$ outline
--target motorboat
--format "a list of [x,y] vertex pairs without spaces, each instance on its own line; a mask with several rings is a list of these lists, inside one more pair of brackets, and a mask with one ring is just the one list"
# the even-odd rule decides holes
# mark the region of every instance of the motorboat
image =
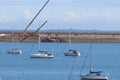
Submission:
[[36,54],[30,54],[30,57],[33,58],[54,58],[54,55],[49,53],[45,51],[40,51]]
[[23,52],[20,50],[15,48],[11,48],[13,49],[7,51],[8,54],[21,54]]
[[68,51],[64,53],[66,57],[67,56],[80,56],[80,52],[77,52],[79,51],[69,49]]

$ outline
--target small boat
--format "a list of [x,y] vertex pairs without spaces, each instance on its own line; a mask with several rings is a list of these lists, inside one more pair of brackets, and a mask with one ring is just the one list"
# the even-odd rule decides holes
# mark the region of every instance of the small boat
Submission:
[[[30,54],[30,58],[54,58],[54,55],[50,53],[49,53],[46,51],[44,51],[40,50],[40,40],[41,42],[40,37],[40,32],[37,34],[39,34],[38,39],[38,53],[32,53]],[[44,26],[42,25],[40,28],[42,28]]]
[[30,54],[30,57],[33,58],[54,58],[54,55],[49,53],[45,51],[40,51],[36,54]]
[[20,50],[15,48],[11,48],[13,49],[7,51],[8,54],[21,54],[23,52]]
[[80,56],[80,52],[76,51],[78,50],[72,49],[71,48],[71,33],[69,31],[69,50],[65,52],[64,51],[65,56]]
[[84,75],[80,75],[81,79],[82,80],[108,80],[108,76],[106,75],[101,75],[101,72],[96,72],[98,73],[94,72],[96,73],[92,72],[88,73],[90,74]]
[[[102,75],[102,73],[101,75],[102,71],[92,71],[92,50],[90,48],[91,53],[90,51],[90,72],[88,74],[84,75],[80,74],[81,80],[108,80],[108,76],[106,75]],[[92,48],[92,45],[91,46]],[[86,59],[85,58],[85,60],[86,60]],[[84,63],[84,65],[85,65],[85,64]],[[82,72],[82,71],[81,70],[81,72]]]
[[67,56],[80,56],[80,52],[77,52],[79,51],[68,49],[70,50],[64,53],[66,57]]
[[15,40],[15,34],[13,32],[11,35],[12,40],[10,41],[12,41],[11,46],[11,48],[6,52],[9,54],[21,54],[23,52],[21,50],[15,47],[15,43],[14,38]]

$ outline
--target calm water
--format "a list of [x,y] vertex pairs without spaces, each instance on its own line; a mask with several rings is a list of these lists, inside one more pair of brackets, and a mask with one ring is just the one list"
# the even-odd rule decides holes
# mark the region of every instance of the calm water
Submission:
[[[36,53],[38,50],[38,43],[14,43],[16,44],[10,43],[2,43],[1,41],[0,46],[0,76],[1,80],[80,80],[80,77],[79,77],[83,63],[84,60],[88,51],[90,44],[91,43],[72,43],[72,48],[77,50],[81,52],[81,56],[79,57],[70,57],[64,56],[64,52],[68,50],[69,46],[68,47],[68,43],[41,43],[40,49],[41,48],[42,50],[46,50],[52,53],[54,53],[55,57],[54,59],[31,59],[29,55],[31,54],[29,53]],[[93,48],[93,61],[92,59],[93,69],[96,70],[101,70],[106,74],[110,76],[110,80],[120,80],[120,45],[119,43],[115,44],[111,43],[94,43]],[[20,49],[24,52],[21,55],[17,54],[7,54],[6,51],[10,49],[13,46]],[[88,63],[88,59],[87,62],[86,66],[82,72],[82,74],[86,74],[88,71],[89,66]]]

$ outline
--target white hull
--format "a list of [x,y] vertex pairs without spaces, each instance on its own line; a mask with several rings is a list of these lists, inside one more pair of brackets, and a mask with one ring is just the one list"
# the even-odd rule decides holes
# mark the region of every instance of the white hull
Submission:
[[23,52],[20,50],[16,49],[12,49],[6,52],[9,54],[21,54]]
[[33,58],[54,58],[54,55],[52,54],[43,54],[40,53],[36,54],[30,54],[30,57]]
[[[65,56],[80,56],[80,52],[78,52],[74,50],[74,51],[73,50],[71,51],[70,49],[69,51],[64,53],[65,54]],[[75,51],[75,52],[74,52]]]
[[108,76],[104,75],[96,75],[92,74],[88,74],[86,75],[80,75],[81,79],[82,80],[108,80]]

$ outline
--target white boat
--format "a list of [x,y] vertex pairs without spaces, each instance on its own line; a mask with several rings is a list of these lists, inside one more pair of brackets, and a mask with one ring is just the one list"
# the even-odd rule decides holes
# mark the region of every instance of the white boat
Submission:
[[[80,74],[81,80],[108,80],[108,76],[106,75],[102,75],[102,73],[101,75],[102,71],[96,71],[96,72],[92,70],[92,49],[90,49],[90,72],[88,74],[84,75]],[[92,48],[92,45],[91,46]],[[85,64],[84,63],[84,65],[85,65]],[[82,72],[82,71],[81,70],[81,72]]]
[[69,50],[65,52],[64,51],[65,56],[80,56],[80,52],[76,51],[78,50],[72,49],[71,48],[71,35],[69,31]]
[[54,58],[54,55],[49,53],[45,51],[39,51],[39,53],[35,54],[30,54],[30,57],[33,58]]
[[15,36],[12,32],[11,38],[12,36],[12,40],[11,49],[6,52],[9,54],[21,54],[23,52],[19,49],[15,48],[12,48],[16,46],[15,45],[14,40]]
[[30,54],[30,58],[54,58],[54,55],[50,53],[49,53],[46,51],[41,51],[40,48],[40,40],[39,42],[39,49],[38,53],[32,53]]
[[[40,34],[39,32],[38,41],[38,53],[31,53],[30,56],[32,58],[54,58],[54,55],[50,53],[49,53],[46,51],[41,51],[40,48]],[[42,25],[40,28],[42,28],[44,26]]]
[[66,57],[67,56],[80,56],[80,52],[77,52],[79,51],[68,49],[70,50],[64,53]]
[[79,76],[81,77],[81,80],[108,80],[108,76],[104,75],[97,74],[93,74],[89,73],[91,74],[83,75]]
[[22,52],[22,51],[18,49],[12,48],[12,49],[7,51],[8,54],[21,54]]

